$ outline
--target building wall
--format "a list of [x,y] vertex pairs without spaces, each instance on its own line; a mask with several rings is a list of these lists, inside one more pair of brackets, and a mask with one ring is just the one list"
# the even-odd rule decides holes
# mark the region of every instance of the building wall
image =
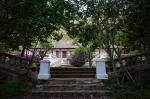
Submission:
[[[56,60],[56,64],[60,64],[58,63],[64,64],[68,64],[68,59],[67,61],[68,57],[69,57],[74,53],[74,49],[65,48],[67,49],[63,48],[62,49],[60,48],[56,49],[53,49],[50,54],[50,57],[51,55],[53,59]],[[93,65],[97,64],[96,63],[96,60],[104,58],[108,57],[107,56],[107,54],[104,49],[96,49],[94,53],[94,57],[95,56],[92,61]],[[66,51],[66,57],[63,57],[63,51]],[[60,53],[59,54],[59,55],[56,54]]]
[[[66,48],[68,49],[62,48],[64,49],[53,49],[52,54],[51,52],[52,56],[53,56],[57,58],[62,58],[63,59],[64,58],[63,55],[64,50],[66,52],[66,56],[65,59],[69,57],[74,53],[74,49],[72,49]],[[95,58],[100,58],[100,59],[108,57],[107,56],[107,54],[105,50],[103,49],[96,49],[94,53]],[[58,56],[58,54],[59,54],[59,55]]]
[[[51,54],[57,58],[65,58],[70,57],[73,53],[73,49],[68,49],[62,48],[64,49],[53,49],[52,53]],[[64,56],[65,53],[66,51],[66,57],[64,57],[65,55]]]

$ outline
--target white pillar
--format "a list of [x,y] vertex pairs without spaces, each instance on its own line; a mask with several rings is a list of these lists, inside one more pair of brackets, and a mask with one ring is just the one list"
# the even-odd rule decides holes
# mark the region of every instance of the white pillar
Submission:
[[49,59],[48,58],[44,58],[44,59],[40,61],[40,70],[38,75],[38,79],[41,80],[46,80],[50,79],[50,63],[51,63]]
[[108,79],[108,75],[106,73],[106,69],[105,60],[100,59],[102,60],[97,60],[96,63],[96,78],[99,79]]

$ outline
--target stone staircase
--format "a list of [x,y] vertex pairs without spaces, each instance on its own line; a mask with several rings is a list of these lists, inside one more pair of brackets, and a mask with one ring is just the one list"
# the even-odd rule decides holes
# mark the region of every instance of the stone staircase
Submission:
[[51,79],[48,81],[39,81],[39,82],[36,86],[36,88],[32,90],[32,95],[27,99],[110,99],[109,95],[109,91],[106,89],[105,88],[103,84],[100,80],[96,79],[95,74],[96,74],[95,71],[96,71],[95,68],[51,68]]
[[66,68],[68,67],[64,68],[58,68],[60,67],[56,68],[52,68],[50,69],[51,77],[52,78],[95,78],[96,76],[96,68],[80,68],[76,67]]
[[54,78],[52,79],[51,79],[47,82],[40,82],[32,92],[32,98],[30,99],[110,99],[109,96],[109,91],[105,89],[101,81],[95,78]]

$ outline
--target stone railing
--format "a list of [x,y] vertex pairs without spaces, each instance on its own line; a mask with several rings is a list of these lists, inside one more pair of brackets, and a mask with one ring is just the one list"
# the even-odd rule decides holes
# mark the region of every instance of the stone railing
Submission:
[[[145,63],[146,61],[146,57],[147,53],[143,53],[145,54],[142,54],[130,56],[123,57],[119,59],[114,59],[114,63],[116,67],[127,66],[133,66],[139,64]],[[111,67],[110,64],[112,63],[110,61],[106,61],[106,65],[107,67]]]
[[34,59],[31,63],[31,60],[24,58],[26,57],[17,56],[6,53],[0,52],[0,63],[2,64],[6,64],[1,66],[6,66],[7,64],[7,67],[11,69],[11,68],[16,69],[14,68],[19,69],[24,69],[29,70],[33,67],[35,67],[35,66],[32,65],[36,65],[36,67],[37,69],[39,65],[39,62],[38,61],[34,61]]

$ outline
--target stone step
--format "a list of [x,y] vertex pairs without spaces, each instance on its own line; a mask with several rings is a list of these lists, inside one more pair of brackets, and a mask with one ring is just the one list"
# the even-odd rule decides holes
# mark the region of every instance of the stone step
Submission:
[[101,84],[102,83],[101,80],[94,78],[51,78],[50,80],[46,81],[41,81],[37,84],[42,85],[40,84],[44,85],[57,84]]
[[51,70],[49,71],[78,71],[76,72],[81,71],[87,71],[85,72],[92,71],[96,71],[96,68],[88,68],[74,67],[65,68],[67,67],[64,68],[56,67],[55,68],[53,67],[49,69]]
[[52,78],[48,81],[39,81],[39,85],[42,85],[40,84],[45,85],[43,84],[48,85],[62,84],[69,84],[67,85],[72,84],[98,84],[102,83],[101,80],[99,80],[95,78]]
[[95,78],[96,73],[96,69],[94,68],[88,68],[74,67],[68,67],[70,68],[64,67],[62,68],[58,67],[54,68],[54,67],[50,69],[51,78]]
[[65,70],[67,71],[50,71],[51,74],[96,74],[96,71],[71,71]]
[[62,91],[32,91],[32,94],[68,94],[72,93],[73,95],[73,93],[80,94],[101,94],[102,95],[107,94],[110,92],[107,90],[91,90],[93,91],[89,90],[66,90]]
[[109,96],[107,95],[103,95],[99,94],[101,95],[97,94],[98,95],[92,94],[78,94],[74,93],[76,94],[47,94],[49,95],[42,94],[38,95],[34,94],[26,96],[21,97],[21,96],[13,97],[10,99],[113,99]]
[[63,91],[36,91],[32,92],[32,96],[37,98],[34,99],[110,99],[109,96],[109,91],[107,90],[91,90],[93,91],[89,90],[91,91],[86,90],[74,91],[75,90],[70,91],[72,90],[66,91],[67,90]]
[[56,73],[50,75],[52,76],[50,77],[55,78],[95,78],[96,76],[96,74],[54,74]]
[[[99,80],[95,78],[53,78],[46,82],[39,82],[39,83],[36,87],[36,88],[32,90],[32,99],[109,99],[109,91],[104,88],[103,83]],[[30,99],[29,97],[28,99]]]
[[69,90],[67,91],[71,90],[69,91],[75,90],[73,91],[77,90],[75,91],[84,90],[82,89],[87,90],[97,90],[102,89],[100,90],[104,89],[104,87],[100,85],[95,84],[91,85],[92,84],[88,85],[89,84],[85,85],[80,85],[76,84],[78,85],[73,84],[71,85],[52,85],[38,86],[38,90],[42,90],[47,91],[51,90],[52,91],[56,91],[59,90],[60,91]]
[[68,79],[70,78],[66,79],[67,78],[63,79],[54,79],[44,83],[39,83],[36,87],[37,90],[84,90],[82,89],[87,90],[91,90],[98,89],[96,90],[100,89],[100,90],[105,88],[102,87],[104,87],[102,82],[99,80],[92,78],[94,79],[88,79],[90,78],[86,79],[85,78],[83,79],[79,78],[75,79]]

